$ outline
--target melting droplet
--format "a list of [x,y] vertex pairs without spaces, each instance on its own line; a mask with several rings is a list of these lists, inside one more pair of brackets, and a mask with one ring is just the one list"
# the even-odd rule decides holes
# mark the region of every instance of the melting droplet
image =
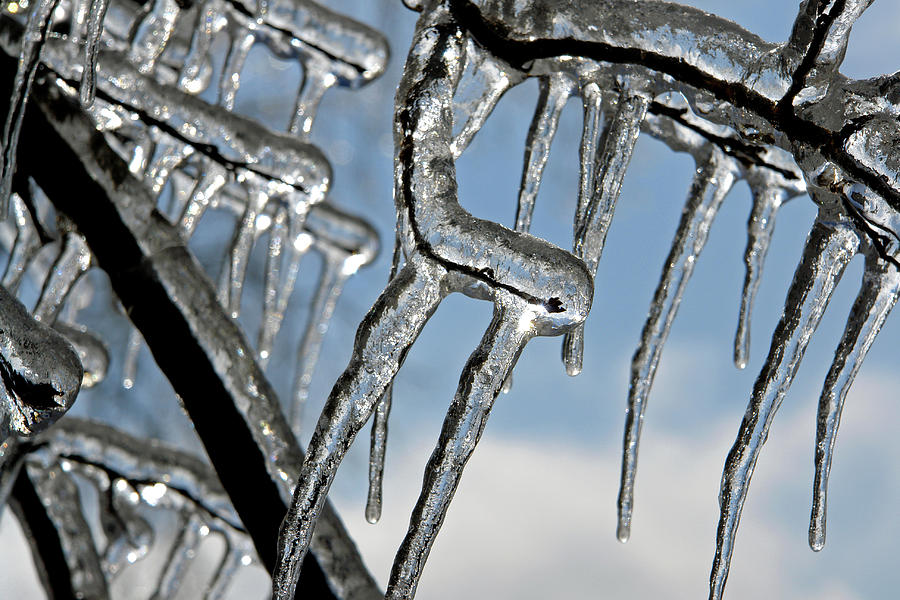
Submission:
[[633,494],[641,427],[649,393],[662,350],[695,264],[706,242],[711,225],[724,198],[730,190],[737,174],[736,165],[717,148],[712,147],[705,165],[697,170],[686,205],[649,312],[642,334],[640,345],[633,358],[624,437],[622,471],[618,504],[618,517],[617,538],[624,542],[629,538],[633,508]]
[[753,393],[735,442],[726,460],[720,493],[720,516],[717,534],[717,548],[710,577],[710,600],[721,600],[734,546],[734,539],[752,473],[775,414],[791,383],[810,339],[846,266],[858,249],[859,236],[833,216],[820,214],[809,235],[786,300],[783,314],[775,331],[767,360],[756,382]]

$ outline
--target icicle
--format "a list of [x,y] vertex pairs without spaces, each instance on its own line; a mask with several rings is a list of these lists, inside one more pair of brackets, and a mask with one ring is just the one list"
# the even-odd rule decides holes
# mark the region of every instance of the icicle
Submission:
[[528,232],[530,228],[535,203],[543,172],[558,125],[560,115],[565,104],[573,92],[573,84],[565,75],[555,74],[541,79],[541,89],[535,114],[527,137],[525,151],[525,164],[520,186],[515,228],[518,231]]
[[584,111],[583,119],[582,136],[579,150],[580,166],[580,175],[578,201],[576,212],[574,230],[575,236],[582,229],[585,215],[595,189],[595,166],[598,161],[598,145],[601,141],[601,135],[604,128],[603,118],[603,96],[598,85],[592,81],[583,86],[581,93]]
[[900,274],[895,266],[874,255],[868,256],[861,289],[855,302],[826,380],[819,402],[815,452],[815,478],[809,532],[809,545],[815,551],[821,550],[825,545],[827,487],[835,441],[846,396],[865,357],[900,295]]
[[151,597],[152,600],[162,600],[175,597],[182,583],[184,576],[196,555],[200,543],[209,533],[210,529],[195,512],[184,518],[182,526],[172,547],[154,593]]
[[740,307],[738,324],[734,344],[734,362],[738,369],[745,368],[748,360],[750,341],[750,320],[753,304],[759,285],[763,266],[774,229],[776,213],[788,196],[788,192],[784,187],[776,184],[756,182],[749,176],[752,196],[752,210],[747,224],[748,236],[744,259],[746,268]]
[[721,509],[717,535],[717,548],[710,577],[710,600],[721,600],[724,588],[741,511],[755,464],[775,414],[790,385],[809,342],[846,265],[850,262],[859,245],[858,235],[844,225],[834,224],[834,218],[820,214],[809,235],[786,300],[783,314],[774,334],[768,357],[754,387],[754,391],[735,442],[726,460],[719,499]]
[[281,326],[283,314],[278,312],[278,293],[281,286],[281,266],[284,261],[285,247],[287,235],[287,214],[285,209],[281,208],[276,211],[269,229],[269,242],[266,260],[262,320],[257,345],[258,359],[260,366],[265,367],[271,354],[275,338]]
[[331,251],[323,253],[323,267],[315,296],[311,305],[309,317],[302,341],[298,350],[291,413],[291,424],[295,434],[299,435],[303,412],[308,396],[313,374],[319,357],[319,353],[339,296],[349,275],[347,267],[348,258],[345,253]]
[[107,542],[103,555],[104,570],[114,577],[119,574],[128,565],[133,564],[148,554],[154,541],[154,532],[149,523],[139,514],[137,509],[140,503],[140,495],[133,485],[124,478],[118,477],[111,480],[106,472],[100,471],[93,477],[102,495],[102,499],[99,503],[101,521]]
[[123,377],[122,384],[125,389],[132,389],[136,381],[138,361],[140,350],[143,344],[143,339],[137,328],[132,327],[127,341],[123,365]]
[[185,206],[179,221],[180,228],[183,236],[186,240],[192,236],[200,220],[216,194],[227,182],[227,172],[223,166],[213,161],[203,161],[203,172],[197,180],[189,199]]
[[218,600],[224,596],[228,587],[233,579],[239,568],[253,564],[252,549],[238,546],[234,548],[229,547],[218,566],[211,582],[206,591],[204,596],[205,600]]
[[[579,211],[576,217],[576,232],[573,253],[584,260],[591,273],[595,276],[625,174],[640,132],[640,126],[649,105],[649,98],[639,94],[625,94],[620,98],[616,112],[603,135],[602,153],[587,154],[596,142],[596,123],[600,100],[597,93],[590,98],[590,105],[586,106],[585,129],[582,139],[582,193],[579,197]],[[574,376],[582,371],[584,327],[582,323],[564,336],[563,344],[563,360],[568,374]],[[584,195],[586,170],[590,179],[589,192]],[[594,164],[590,167],[585,166],[588,161]]]
[[369,483],[365,516],[369,523],[374,524],[379,521],[382,513],[383,497],[383,478],[388,430],[388,423],[392,402],[393,385],[390,385],[383,396],[376,405],[371,432],[369,468]]
[[[471,76],[464,76],[457,88],[454,101],[455,114],[453,122],[462,124],[451,145],[451,153],[456,160],[469,145],[477,132],[481,129],[504,93],[523,79],[522,75],[507,66],[477,45],[472,39],[468,41],[466,53],[466,71],[471,71]],[[460,98],[472,98],[467,101]]]
[[0,157],[0,220],[4,220],[7,216],[9,200],[15,168],[15,160],[18,141],[25,112],[26,105],[40,58],[41,51],[54,9],[59,0],[37,0],[29,16],[24,35],[15,78],[10,99],[9,110],[5,123],[2,142],[2,157]]
[[153,0],[147,6],[145,14],[136,21],[131,36],[129,59],[140,72],[145,75],[154,71],[156,62],[163,52],[175,27],[177,19],[181,11],[179,0]]
[[230,247],[230,255],[225,272],[228,277],[223,277],[222,282],[226,287],[220,289],[223,293],[222,298],[222,304],[233,318],[237,318],[240,313],[242,290],[247,271],[250,256],[257,231],[256,221],[271,198],[263,183],[248,186],[248,198],[243,216],[236,229],[234,237]]
[[282,526],[278,542],[279,559],[273,578],[273,597],[282,600],[293,598],[301,563],[309,545],[315,521],[314,516],[319,514],[336,471],[351,442],[371,414],[398,370],[403,357],[444,296],[441,287],[443,268],[417,256],[412,258],[384,290],[359,328],[367,334],[357,336],[353,359],[332,390],[310,443],[290,508]]
[[68,232],[65,236],[59,253],[45,281],[38,300],[33,311],[33,315],[36,320],[51,324],[56,320],[58,311],[62,306],[76,282],[91,267],[92,257],[83,236],[73,232]]
[[391,600],[410,599],[414,597],[424,563],[442,523],[465,466],[482,434],[495,399],[527,342],[535,335],[533,318],[529,314],[530,307],[517,297],[509,293],[499,293],[494,317],[479,346],[472,355],[464,369],[455,398],[448,411],[437,446],[428,463],[421,493],[411,517],[409,530],[396,556],[385,598]]
[[629,538],[633,505],[633,492],[641,425],[649,393],[662,350],[695,264],[706,242],[711,224],[724,198],[732,187],[736,174],[734,163],[717,148],[712,146],[706,164],[697,170],[670,253],[666,261],[661,279],[654,296],[639,347],[633,358],[623,448],[623,458],[619,497],[617,538],[624,543]]
[[337,82],[336,77],[328,69],[328,62],[321,58],[311,56],[303,62],[303,79],[296,98],[294,110],[289,127],[290,133],[296,135],[302,140],[308,140],[318,107],[325,92]]
[[96,78],[97,62],[103,29],[103,24],[109,4],[109,0],[91,0],[84,51],[82,80],[80,86],[80,101],[83,108],[90,108],[93,104],[96,92]]
[[177,168],[196,151],[191,145],[183,143],[159,132],[153,155],[143,174],[143,178],[148,184],[154,195],[158,195],[166,184],[172,171]]
[[9,259],[3,276],[2,283],[11,293],[15,294],[22,280],[24,274],[34,258],[42,247],[39,231],[24,201],[19,195],[14,193],[11,198],[16,231],[16,236],[9,253]]
[[[383,504],[383,478],[388,432],[388,422],[392,403],[393,389],[392,382],[376,405],[370,439],[370,452],[368,476],[368,487],[367,502],[365,512],[366,520],[373,525],[380,520]],[[391,266],[388,279],[388,283],[396,276],[400,269],[403,251],[401,237],[402,223],[398,212]]]
[[236,95],[240,85],[241,72],[247,57],[256,39],[255,34],[238,25],[233,25],[230,30],[231,41],[221,75],[219,90],[218,104],[227,110],[233,110]]
[[211,0],[203,3],[197,13],[197,19],[189,50],[184,60],[184,64],[179,75],[178,88],[192,94],[198,94],[204,90],[209,83],[203,75],[209,62],[213,35],[221,29],[225,19],[221,12],[217,1]]

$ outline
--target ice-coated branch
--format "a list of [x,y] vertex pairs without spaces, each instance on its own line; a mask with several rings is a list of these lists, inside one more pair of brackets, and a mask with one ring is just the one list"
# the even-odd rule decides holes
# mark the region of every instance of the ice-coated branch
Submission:
[[[28,111],[26,121],[32,134],[19,151],[20,163],[52,200],[58,211],[66,214],[85,237],[100,267],[107,271],[114,289],[144,336],[157,361],[180,396],[237,511],[255,543],[260,559],[270,570],[274,565],[274,545],[280,520],[296,479],[302,454],[280,412],[279,404],[238,327],[221,311],[210,283],[185,247],[176,229],[158,213],[144,185],[133,177],[90,122],[59,87],[58,80],[51,76],[42,81],[36,94],[42,111]],[[332,509],[327,509],[312,550],[319,562],[310,564],[305,585],[327,596],[332,590],[343,598],[370,598],[379,594]],[[37,166],[45,162],[49,150],[59,168],[52,175]],[[0,72],[11,78],[15,60],[3,54]],[[89,205],[80,201],[82,197],[93,198]],[[77,197],[70,190],[81,189]]]

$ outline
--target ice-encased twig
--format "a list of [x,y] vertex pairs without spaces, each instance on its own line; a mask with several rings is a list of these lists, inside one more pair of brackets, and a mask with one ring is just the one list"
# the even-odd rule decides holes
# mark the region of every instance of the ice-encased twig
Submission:
[[327,401],[307,450],[307,457],[300,472],[293,502],[282,525],[278,543],[278,566],[273,577],[273,596],[281,600],[293,598],[301,563],[312,536],[316,521],[342,458],[397,372],[406,353],[444,296],[440,283],[445,272],[441,266],[420,257],[413,257],[388,285],[360,325],[351,362],[334,387]]
[[775,331],[767,360],[754,386],[754,390],[735,442],[726,460],[719,498],[721,512],[717,532],[717,547],[710,578],[710,600],[721,600],[734,546],[734,539],[752,473],[775,414],[789,388],[810,339],[846,266],[857,251],[860,241],[857,233],[823,208],[812,228],[788,293],[783,314]]
[[[615,113],[610,119],[602,138],[601,152],[587,155],[594,144],[599,98],[586,99],[590,104],[585,119],[585,130],[582,137],[582,192],[585,184],[585,172],[590,179],[588,194],[579,196],[579,209],[576,215],[575,239],[573,253],[584,261],[591,273],[595,276],[622,185],[650,99],[642,94],[625,92],[619,99]],[[568,374],[574,376],[582,371],[584,340],[584,324],[576,327],[563,338],[563,360]],[[587,160],[593,163],[589,168],[586,164]]]
[[[72,177],[63,182],[38,168],[27,168],[57,208],[70,217],[87,239],[133,321],[141,330],[160,367],[169,378],[190,415],[214,465],[218,466],[223,483],[256,544],[263,564],[272,569],[275,561],[271,540],[295,482],[302,455],[284,419],[274,392],[252,357],[251,349],[237,327],[220,309],[208,279],[185,248],[178,233],[154,207],[155,202],[142,183],[133,177],[86,116],[74,109],[50,74],[41,84],[40,110],[25,116],[36,135],[19,147],[22,165],[44,165],[49,147],[56,163],[68,165]],[[331,507],[327,504],[311,549],[322,568],[318,584],[346,598],[372,598],[379,594]],[[73,185],[95,200],[87,208],[70,193]],[[10,63],[0,60],[0,72],[10,71]],[[243,460],[248,467],[234,470]]]
[[541,80],[540,94],[534,117],[526,139],[524,165],[520,186],[515,222],[515,230],[529,232],[536,199],[539,189],[543,172],[550,152],[550,147],[557,130],[560,116],[567,101],[573,93],[573,82],[564,74],[555,74]]
[[492,405],[526,344],[535,334],[533,307],[511,293],[498,292],[493,319],[478,347],[470,357],[462,373],[456,395],[449,409],[440,435],[438,444],[427,465],[421,493],[411,516],[409,529],[395,559],[385,598],[392,600],[401,600],[413,597],[426,559],[444,518],[465,466],[483,433]]
[[617,538],[623,542],[629,539],[633,507],[634,484],[642,423],[649,394],[663,348],[697,260],[707,240],[710,228],[723,200],[731,188],[738,172],[735,162],[716,147],[710,147],[706,162],[698,168],[668,257],[664,265],[662,276],[656,290],[642,334],[640,344],[632,360],[631,373],[623,446],[623,455],[618,507]]
[[109,597],[109,593],[99,557],[95,548],[90,528],[85,518],[77,485],[57,464],[45,469],[26,466],[27,475],[32,481],[43,506],[58,533],[71,576],[71,586],[77,597],[104,599]]
[[19,54],[19,58],[3,132],[3,136],[0,142],[0,203],[0,218],[5,219],[8,211],[8,206],[16,160],[18,142],[26,106],[37,68],[40,62],[41,54],[53,11],[59,0],[36,0],[29,15]]
[[809,543],[812,550],[819,551],[825,546],[827,486],[836,437],[846,396],[865,357],[900,295],[900,276],[896,266],[875,255],[867,255],[861,288],[852,309],[832,364],[827,376],[819,402],[817,421],[815,453],[815,476],[809,532]]
[[752,209],[747,223],[748,237],[744,257],[744,262],[746,267],[734,345],[734,361],[736,366],[741,369],[745,368],[748,360],[750,343],[750,321],[754,300],[759,287],[763,265],[774,230],[776,214],[781,205],[787,198],[788,194],[784,187],[757,181],[748,176],[751,187],[752,201]]

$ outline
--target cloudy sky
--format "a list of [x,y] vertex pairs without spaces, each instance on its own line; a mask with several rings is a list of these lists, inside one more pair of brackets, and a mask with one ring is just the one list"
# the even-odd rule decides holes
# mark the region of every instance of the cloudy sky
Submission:
[[[587,325],[584,373],[569,379],[559,361],[559,339],[539,339],[530,344],[517,367],[512,392],[499,398],[480,446],[470,462],[420,584],[419,598],[705,598],[714,545],[720,473],[763,359],[815,209],[806,197],[791,201],[781,212],[754,314],[750,363],[744,371],[735,370],[730,357],[741,284],[749,193],[742,183],[727,197],[697,268],[664,352],[645,419],[632,538],[625,546],[615,540],[615,509],[629,364],[690,183],[694,162],[651,139],[640,138],[596,281],[595,303]],[[900,586],[896,557],[900,499],[898,374],[894,361],[900,328],[889,321],[848,398],[832,472],[827,547],[816,555],[807,546],[816,403],[824,376],[861,278],[859,258],[848,269],[763,450],[745,508],[727,591],[730,600],[759,597],[837,599],[888,597]],[[422,473],[465,362],[490,320],[490,305],[456,295],[446,300],[411,352],[396,384],[382,522],[372,527],[364,521],[368,431],[364,431],[338,476],[331,495],[377,580],[384,585],[421,484]],[[385,240],[391,240],[391,101],[416,16],[395,0],[375,2],[343,0],[333,5],[388,33],[394,55],[386,76],[363,90],[330,92],[313,137],[335,164],[334,201],[374,221]],[[524,142],[538,89],[533,81],[511,92],[459,163],[461,204],[478,216],[512,224]],[[574,102],[565,110],[538,202],[534,231],[565,247],[570,246],[582,111]],[[322,399],[346,363],[355,326],[384,284],[390,254],[386,247],[376,264],[354,276],[342,297],[311,396]],[[879,0],[855,26],[844,73],[861,77],[896,71],[900,5]],[[78,402],[77,410],[111,419],[136,410],[148,418],[137,425],[157,436],[182,439],[172,431],[185,429],[176,405],[148,408],[110,382]],[[793,2],[707,1],[697,5],[732,19],[769,40],[785,39],[796,11]],[[283,129],[293,99],[270,93],[262,74],[240,91],[236,109]],[[248,66],[252,72],[276,75],[286,90],[300,77],[296,69],[254,50]],[[274,385],[286,396],[297,335],[281,335],[282,351],[272,361]],[[0,562],[16,566],[27,559],[21,546],[0,546]],[[139,374],[148,385],[166,386],[147,356]],[[4,581],[5,590],[31,575],[18,565]],[[7,512],[0,523],[0,535],[6,540],[16,529]],[[313,399],[306,430],[312,429],[317,407]],[[315,275],[309,276],[298,294],[307,296]]]

